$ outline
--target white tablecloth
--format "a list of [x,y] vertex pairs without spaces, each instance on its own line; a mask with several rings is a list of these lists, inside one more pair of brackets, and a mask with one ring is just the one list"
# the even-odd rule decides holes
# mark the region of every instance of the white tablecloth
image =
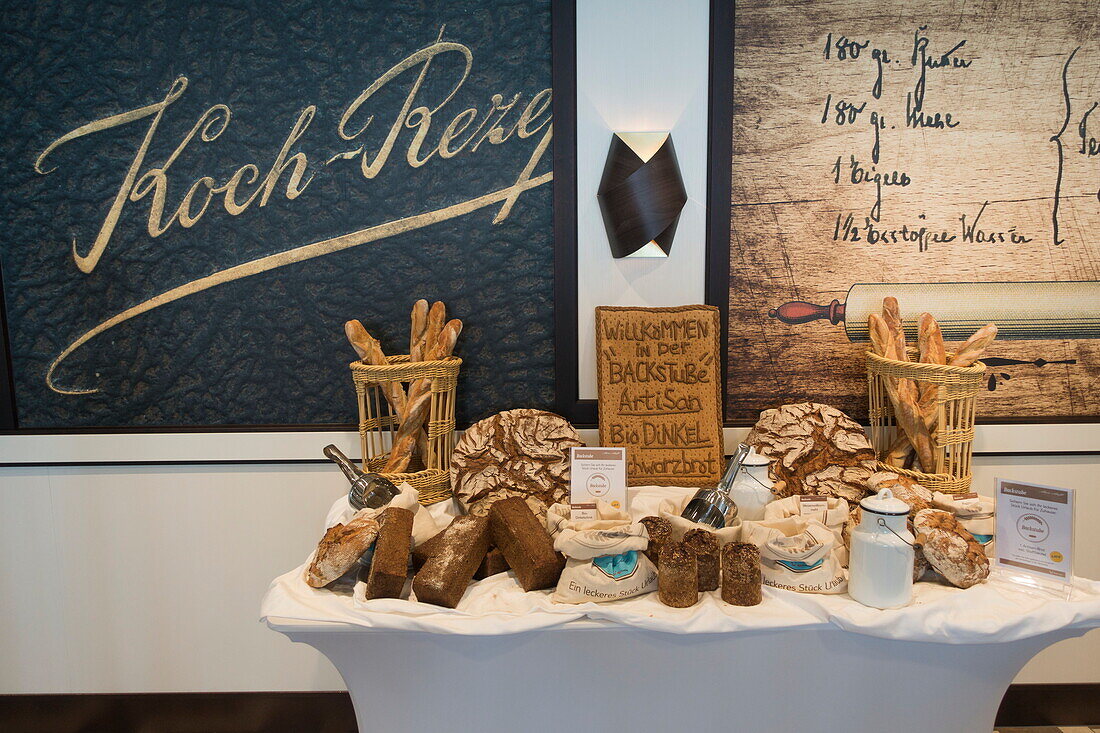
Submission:
[[[456,610],[401,599],[355,600],[351,587],[315,590],[303,582],[307,562],[274,580],[262,602],[261,618],[281,618],[353,624],[368,628],[468,635],[503,635],[553,627],[583,618],[606,620],[642,629],[674,633],[717,633],[835,626],[848,631],[885,639],[923,642],[984,644],[1019,640],[1061,629],[1086,629],[1100,626],[1100,582],[1077,578],[1070,600],[1054,599],[995,577],[966,591],[933,583],[917,583],[912,604],[902,609],[881,610],[865,607],[845,595],[804,594],[764,587],[764,603],[754,607],[735,607],[723,603],[718,592],[703,593],[699,603],[689,609],[673,609],[660,604],[655,594],[600,604],[562,605],[549,602],[551,591],[523,592],[510,571],[471,584]],[[679,497],[694,490],[672,487],[637,487],[630,490],[630,512],[636,519],[656,512],[657,504],[665,497]],[[458,510],[450,501],[430,507],[442,527]],[[339,499],[329,513],[327,525],[349,515],[346,498]]]

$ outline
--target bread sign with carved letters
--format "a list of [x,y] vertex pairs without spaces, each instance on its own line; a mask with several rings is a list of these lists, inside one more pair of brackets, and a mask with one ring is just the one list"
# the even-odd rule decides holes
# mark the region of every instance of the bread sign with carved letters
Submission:
[[722,427],[721,376],[719,356],[720,320],[717,307],[694,304],[690,306],[655,308],[601,306],[596,309],[597,351],[600,445],[627,447],[628,485],[714,486],[722,472]]

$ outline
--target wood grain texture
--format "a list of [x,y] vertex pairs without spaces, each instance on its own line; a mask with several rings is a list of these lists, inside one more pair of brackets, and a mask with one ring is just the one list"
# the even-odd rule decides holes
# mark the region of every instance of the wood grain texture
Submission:
[[[726,418],[738,422],[752,422],[760,410],[803,399],[828,402],[861,419],[866,415],[865,343],[849,342],[843,326],[822,320],[791,326],[769,316],[769,311],[795,299],[828,306],[858,283],[1100,281],[1100,142],[1100,18],[1092,1],[1072,0],[1044,3],[935,0],[875,2],[871,0],[747,0],[737,6],[730,248],[730,311]],[[998,341],[988,350],[990,386],[978,402],[980,419],[1076,419],[1100,417],[1100,340],[1054,339]],[[907,328],[913,329],[920,310],[899,298]],[[1021,302],[1019,318],[1026,318],[1028,303]]]

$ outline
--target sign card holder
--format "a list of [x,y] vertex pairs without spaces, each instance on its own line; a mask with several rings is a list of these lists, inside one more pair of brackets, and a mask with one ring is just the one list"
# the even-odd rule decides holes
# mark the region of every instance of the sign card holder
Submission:
[[1076,491],[1017,481],[996,479],[996,510],[995,571],[998,577],[1039,593],[1068,599],[1072,595],[1073,577],[1073,532]]
[[601,500],[618,510],[627,511],[626,485],[627,481],[626,449],[621,447],[571,447],[570,452],[570,516],[572,520],[598,520],[596,500]]

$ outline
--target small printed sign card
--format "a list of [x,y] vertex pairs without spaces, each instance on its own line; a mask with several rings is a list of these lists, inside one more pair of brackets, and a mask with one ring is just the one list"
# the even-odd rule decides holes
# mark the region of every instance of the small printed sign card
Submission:
[[811,517],[817,518],[822,524],[827,524],[828,503],[829,497],[825,495],[799,495],[798,500],[799,512],[800,516]]
[[603,500],[616,509],[627,511],[626,486],[626,450],[622,448],[602,448],[572,447],[571,452],[570,481],[570,516],[572,520],[597,520],[596,500]]
[[996,559],[998,574],[1028,586],[1068,594],[1071,590],[1073,567],[1073,548],[1074,490],[1056,488],[1016,481],[996,479]]
[[721,477],[723,462],[720,344],[720,317],[717,307],[702,305],[672,307],[596,307],[599,426],[600,443],[604,446],[623,446],[629,449],[627,485],[714,486]]

